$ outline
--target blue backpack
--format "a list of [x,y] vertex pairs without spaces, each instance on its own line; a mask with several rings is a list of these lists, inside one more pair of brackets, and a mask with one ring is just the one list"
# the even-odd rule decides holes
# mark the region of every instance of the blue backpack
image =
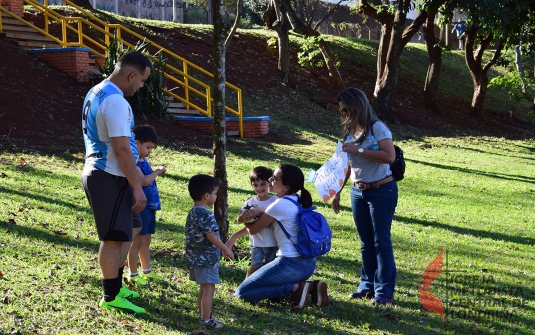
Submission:
[[[297,241],[294,245],[302,258],[311,258],[325,254],[330,251],[331,247],[332,233],[328,224],[324,216],[321,214],[315,211],[316,207],[304,208],[296,201],[287,197],[282,197],[285,199],[290,201],[295,204],[298,208],[297,222],[299,226],[299,231],[297,235]],[[288,239],[290,239],[290,235],[279,221],[277,221]]]

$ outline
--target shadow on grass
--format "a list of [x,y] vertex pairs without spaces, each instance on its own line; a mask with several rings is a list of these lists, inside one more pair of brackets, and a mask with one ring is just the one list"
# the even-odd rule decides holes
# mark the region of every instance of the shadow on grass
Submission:
[[405,158],[406,161],[413,163],[417,163],[434,167],[439,169],[443,169],[468,173],[473,174],[505,180],[517,181],[531,183],[535,182],[535,178],[528,176],[513,175],[490,173],[466,168],[449,166],[445,165],[410,159]]
[[468,235],[481,238],[486,238],[498,241],[501,240],[510,242],[515,243],[527,245],[531,245],[535,244],[535,239],[528,237],[518,237],[499,233],[491,232],[475,229],[458,227],[442,223],[435,221],[421,220],[413,218],[406,217],[398,215],[394,215],[394,220],[409,224],[413,224],[425,226],[429,226],[446,230],[451,231],[452,233]]

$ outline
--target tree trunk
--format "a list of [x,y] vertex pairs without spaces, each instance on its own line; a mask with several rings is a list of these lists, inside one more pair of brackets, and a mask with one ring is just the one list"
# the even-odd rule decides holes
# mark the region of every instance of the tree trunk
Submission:
[[426,21],[423,25],[423,30],[424,38],[428,53],[429,61],[426,79],[424,87],[424,106],[429,110],[435,113],[439,113],[440,111],[437,105],[437,96],[442,60],[442,50],[444,30],[441,30],[441,35],[437,41],[436,39],[434,29],[434,20],[437,10],[432,8],[428,13]]
[[[400,122],[392,115],[391,108],[393,97],[399,76],[399,66],[400,56],[404,46],[402,40],[406,16],[406,12],[403,7],[406,1],[399,1],[392,25],[391,35],[389,41],[385,40],[383,43],[388,43],[388,49],[386,62],[381,77],[378,73],[374,95],[376,99],[375,104],[376,108],[376,112],[382,119],[398,123]],[[378,54],[378,62],[381,61]],[[385,44],[381,46],[384,48]],[[385,52],[381,50],[383,54]]]
[[214,208],[214,215],[220,229],[220,236],[222,241],[227,241],[228,237],[228,185],[226,167],[226,147],[225,114],[225,83],[226,79],[225,70],[225,26],[223,18],[224,13],[223,6],[223,0],[213,0],[212,16],[213,26],[214,50],[214,79],[213,102],[213,127],[214,131],[213,144],[214,166],[214,176],[220,183]]
[[323,40],[320,40],[319,45],[322,54],[329,72],[330,76],[336,80],[336,83],[341,90],[346,88],[344,80],[343,80],[335,62],[335,58],[327,43]]
[[515,62],[516,68],[520,75],[521,87],[522,91],[525,95],[526,89],[524,81],[524,77],[525,75],[523,67],[521,51],[521,46],[519,45],[515,45]]
[[500,38],[496,45],[496,49],[492,58],[482,67],[482,62],[484,50],[488,47],[493,38],[493,34],[489,33],[485,38],[481,40],[480,44],[474,52],[474,46],[477,36],[478,28],[478,24],[475,23],[467,29],[466,34],[465,59],[472,78],[474,87],[470,113],[478,118],[483,119],[483,108],[489,80],[488,77],[488,71],[501,55],[501,51],[504,45],[505,38]]
[[399,58],[404,47],[417,31],[426,18],[427,13],[421,13],[405,31],[405,27],[406,15],[409,9],[411,0],[401,0],[397,1],[395,14],[393,15],[386,11],[379,11],[366,0],[359,0],[358,12],[373,18],[381,23],[381,38],[378,51],[377,62],[377,77],[374,92],[376,112],[383,119],[399,123],[399,121],[392,115],[391,106],[399,75]]
[[278,39],[278,43],[279,53],[278,64],[278,68],[281,72],[281,83],[288,84],[289,66],[289,34],[290,24],[286,21],[282,25],[273,29],[277,31]]

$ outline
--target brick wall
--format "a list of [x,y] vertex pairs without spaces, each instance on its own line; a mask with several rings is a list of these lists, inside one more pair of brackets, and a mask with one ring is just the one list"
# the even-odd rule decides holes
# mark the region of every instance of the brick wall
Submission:
[[[256,138],[268,134],[268,125],[269,117],[265,116],[261,117],[243,117],[243,137],[248,138]],[[208,133],[213,133],[213,119],[208,117],[175,117],[175,121],[182,126]],[[239,135],[239,122],[237,117],[226,118],[226,130],[228,135]]]
[[72,47],[67,48],[34,49],[28,51],[35,56],[43,60],[54,67],[55,67],[69,76],[74,77],[78,80],[82,76],[88,72],[89,68],[88,60],[90,49],[86,48]]
[[23,13],[23,7],[24,3],[23,0],[0,0],[1,6],[7,6],[9,7],[9,11],[21,17],[22,17]]

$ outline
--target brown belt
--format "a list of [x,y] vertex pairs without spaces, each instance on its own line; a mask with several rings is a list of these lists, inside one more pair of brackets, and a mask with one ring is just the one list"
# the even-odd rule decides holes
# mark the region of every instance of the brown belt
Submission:
[[353,185],[361,190],[365,190],[371,188],[379,188],[379,186],[387,183],[393,180],[394,180],[392,176],[388,176],[388,177],[378,180],[374,182],[368,183],[354,182]]

